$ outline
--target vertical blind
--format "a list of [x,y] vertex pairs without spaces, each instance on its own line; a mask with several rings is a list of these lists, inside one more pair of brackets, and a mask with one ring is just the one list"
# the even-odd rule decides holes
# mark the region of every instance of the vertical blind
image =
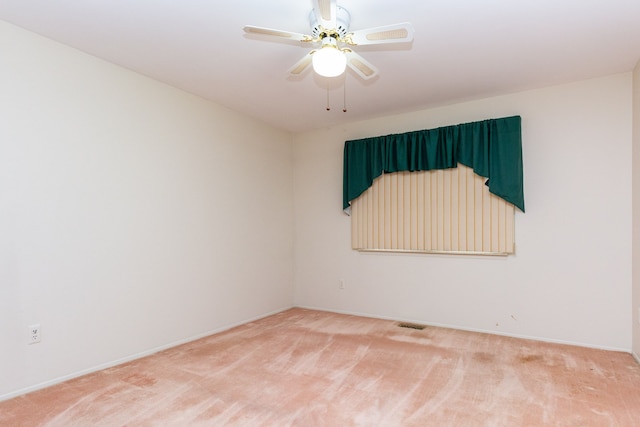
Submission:
[[514,236],[514,205],[490,193],[484,183],[484,179],[465,166],[459,164],[458,168],[440,170],[383,174],[351,204],[352,248],[359,250],[410,251],[425,252],[454,252],[496,254],[513,254],[515,249]]

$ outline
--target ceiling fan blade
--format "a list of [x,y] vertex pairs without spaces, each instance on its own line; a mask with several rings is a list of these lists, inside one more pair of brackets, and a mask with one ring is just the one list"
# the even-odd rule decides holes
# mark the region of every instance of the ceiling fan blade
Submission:
[[313,10],[316,16],[318,24],[327,29],[331,30],[336,28],[336,24],[337,10],[336,0],[313,0]]
[[349,49],[344,49],[343,51],[347,59],[347,65],[360,76],[363,80],[368,80],[374,77],[378,74],[377,68],[367,61],[361,56],[357,54]]
[[303,73],[308,67],[312,61],[312,54],[316,51],[313,50],[310,52],[293,65],[288,71],[291,74],[295,75],[299,75]]
[[351,45],[364,45],[377,44],[392,43],[411,42],[413,39],[414,31],[413,26],[409,23],[400,23],[355,31],[349,34],[345,38],[347,43]]
[[244,31],[250,34],[273,36],[295,41],[308,42],[312,41],[313,39],[311,36],[299,33],[285,31],[253,26],[244,26]]

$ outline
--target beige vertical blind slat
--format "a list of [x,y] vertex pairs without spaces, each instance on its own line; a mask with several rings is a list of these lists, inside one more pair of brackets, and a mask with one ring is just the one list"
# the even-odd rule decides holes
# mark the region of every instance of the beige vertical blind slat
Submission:
[[483,236],[484,229],[483,222],[484,208],[483,191],[483,184],[474,179],[473,181],[474,195],[474,243],[474,250],[478,252],[483,252],[483,245],[484,241]]
[[403,212],[404,212],[402,223],[403,237],[403,242],[402,247],[411,249],[411,238],[412,230],[416,230],[412,226],[412,205],[413,195],[411,177],[411,172],[403,172],[403,180],[404,186],[403,190],[404,200]]
[[417,174],[410,174],[410,188],[411,192],[410,203],[410,226],[408,234],[410,239],[410,250],[418,250],[418,245],[417,238],[419,234],[418,225],[418,183]]
[[450,225],[451,228],[450,251],[459,251],[459,180],[459,172],[457,168],[450,171],[451,177],[451,190]]
[[425,251],[425,218],[426,214],[425,207],[425,181],[424,176],[418,174],[414,174],[417,184],[417,191],[416,203],[417,207],[416,216],[417,226],[416,230],[417,238],[417,251]]
[[423,174],[425,182],[425,250],[430,252],[433,248],[433,243],[434,227],[433,214],[435,207],[435,203],[432,203],[433,197],[435,193],[432,181],[433,173]]
[[467,248],[471,251],[475,251],[475,238],[476,234],[475,230],[476,222],[476,199],[474,173],[469,170],[466,171],[467,181],[467,185],[466,189],[467,193],[467,209],[466,213],[467,233],[467,241],[468,239]]
[[451,209],[452,189],[451,182],[451,173],[446,173],[443,169],[442,173],[443,183],[442,194],[443,192],[443,202],[442,213],[443,223],[442,227],[443,235],[443,240],[442,244],[445,251],[451,251],[452,230],[451,223],[452,210]]
[[468,167],[459,164],[458,168],[443,170],[384,174],[375,181],[372,187],[351,203],[352,215],[352,248],[360,250],[377,250],[400,251],[505,254],[515,253],[514,227],[515,210],[513,205],[490,193],[484,183],[486,179],[477,175]]
[[461,168],[457,168],[458,172],[458,190],[459,212],[458,223],[459,243],[458,250],[463,250],[460,248],[467,248],[467,240],[468,242],[467,233],[467,169]]

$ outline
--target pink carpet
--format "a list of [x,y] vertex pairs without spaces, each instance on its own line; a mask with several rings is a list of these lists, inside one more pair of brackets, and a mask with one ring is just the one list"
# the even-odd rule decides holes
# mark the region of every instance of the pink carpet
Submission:
[[432,327],[421,330],[401,328],[396,322],[299,309],[291,310],[138,360],[0,403],[0,426],[385,426],[640,426],[640,366],[627,354]]

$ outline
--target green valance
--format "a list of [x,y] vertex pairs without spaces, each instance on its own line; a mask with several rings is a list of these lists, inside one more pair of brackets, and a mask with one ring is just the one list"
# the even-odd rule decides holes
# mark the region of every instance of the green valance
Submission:
[[514,116],[411,132],[347,141],[344,146],[343,209],[348,209],[350,202],[358,197],[373,184],[374,179],[385,173],[455,168],[459,162],[473,169],[476,174],[488,178],[485,184],[489,187],[489,191],[514,205],[524,212],[523,178],[521,129],[521,116]]

